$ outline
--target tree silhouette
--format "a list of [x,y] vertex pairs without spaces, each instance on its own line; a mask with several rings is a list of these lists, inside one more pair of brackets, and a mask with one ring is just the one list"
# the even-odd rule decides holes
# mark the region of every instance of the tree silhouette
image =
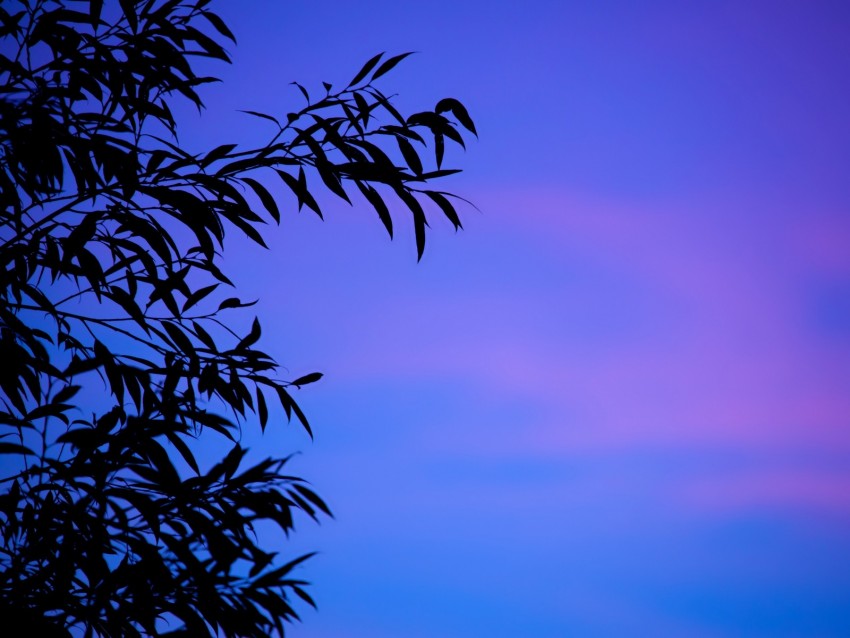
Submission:
[[[374,83],[407,55],[372,57],[342,90],[327,84],[318,99],[298,84],[305,105],[281,116],[245,111],[268,126],[268,143],[248,149],[229,142],[197,153],[180,146],[170,104],[181,98],[203,107],[198,89],[215,78],[196,75],[192,64],[200,57],[230,62],[222,43],[235,38],[206,0],[81,1],[25,0],[0,5],[0,461],[0,620],[6,635],[158,636],[167,634],[257,637],[284,633],[285,623],[296,619],[295,598],[314,604],[293,569],[309,556],[283,557],[258,538],[290,533],[296,510],[314,518],[331,512],[303,480],[286,473],[287,458],[268,458],[249,465],[239,441],[243,425],[265,427],[284,414],[310,432],[308,422],[292,392],[321,378],[318,372],[282,381],[273,357],[257,348],[262,329],[256,317],[246,332],[233,329],[251,302],[224,293],[233,284],[219,267],[225,236],[236,231],[265,247],[262,226],[295,206],[323,215],[314,194],[317,186],[350,203],[356,198],[372,207],[392,237],[391,198],[412,216],[418,257],[425,247],[426,210],[440,213],[459,229],[454,195],[425,187],[438,178],[457,172],[442,167],[445,142],[465,144],[457,125],[476,133],[464,106],[454,99],[442,99],[433,110],[402,116]],[[215,464],[196,461],[199,440],[229,439],[228,449]]]

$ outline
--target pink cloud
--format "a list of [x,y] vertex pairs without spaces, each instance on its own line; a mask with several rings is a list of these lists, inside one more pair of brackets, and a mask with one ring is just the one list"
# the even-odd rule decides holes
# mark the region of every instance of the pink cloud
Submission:
[[762,511],[790,507],[801,510],[829,512],[846,521],[850,521],[850,472],[840,472],[779,470],[718,475],[690,481],[681,487],[678,500],[691,510],[710,515],[721,513],[748,511]]
[[[700,209],[672,203],[639,206],[576,198],[556,192],[500,192],[475,198],[487,210],[489,230],[477,226],[472,232],[505,233],[542,250],[599,265],[659,292],[672,305],[659,310],[676,316],[669,331],[618,341],[614,347],[586,346],[566,325],[559,335],[535,333],[535,318],[546,317],[554,300],[539,292],[506,288],[503,292],[434,298],[398,297],[362,319],[366,336],[336,373],[363,379],[364,374],[382,377],[450,379],[478,389],[484,402],[514,398],[535,408],[535,416],[504,446],[511,450],[521,447],[542,455],[646,445],[668,447],[715,445],[772,449],[835,446],[850,448],[850,351],[846,344],[822,343],[807,331],[799,281],[802,274],[822,266],[812,255],[810,236],[829,236],[829,226],[844,227],[829,216],[811,216],[814,235],[799,231],[802,222],[784,223],[780,207],[774,227],[752,228],[735,221],[734,210],[715,215],[707,203]],[[375,347],[375,338],[394,347]],[[475,449],[480,450],[480,437],[474,432]],[[439,309],[440,321],[434,321],[434,307]]]

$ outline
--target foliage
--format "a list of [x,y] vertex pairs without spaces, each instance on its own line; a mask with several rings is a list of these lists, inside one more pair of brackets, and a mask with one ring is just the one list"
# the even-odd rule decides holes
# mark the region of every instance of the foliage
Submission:
[[[292,596],[314,604],[293,569],[308,556],[285,559],[259,541],[257,531],[265,524],[288,536],[297,510],[314,518],[331,512],[303,480],[285,473],[287,458],[269,458],[246,466],[241,427],[257,423],[263,430],[279,410],[311,431],[292,391],[321,378],[316,372],[288,381],[279,379],[275,360],[257,347],[262,329],[256,317],[246,333],[232,329],[250,303],[224,293],[232,284],[219,266],[225,235],[237,231],[264,247],[262,226],[296,205],[322,215],[315,193],[317,184],[349,203],[356,197],[369,204],[392,236],[391,198],[412,216],[419,258],[424,248],[427,209],[438,211],[460,228],[452,195],[425,186],[456,171],[442,168],[445,140],[464,145],[459,127],[476,132],[464,107],[454,99],[441,100],[434,109],[403,117],[374,83],[407,55],[373,57],[342,90],[327,84],[317,100],[298,84],[306,105],[280,118],[247,110],[246,115],[268,121],[268,143],[247,149],[228,142],[194,154],[179,145],[172,100],[185,98],[201,109],[200,86],[215,79],[197,75],[193,63],[206,58],[230,62],[222,43],[235,38],[204,0],[80,1],[29,0],[0,6],[0,385],[0,593],[0,615],[8,632],[18,623],[37,635],[161,635],[169,629],[186,635],[267,636],[297,617]],[[199,463],[196,456],[200,436],[230,439],[229,450],[214,464]]]

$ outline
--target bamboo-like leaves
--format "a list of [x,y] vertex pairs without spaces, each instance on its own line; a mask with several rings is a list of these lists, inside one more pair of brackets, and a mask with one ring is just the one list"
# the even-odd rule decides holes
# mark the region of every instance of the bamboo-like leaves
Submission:
[[[23,3],[15,14],[0,8],[0,43],[22,48],[18,56],[0,55],[0,88],[8,97],[0,130],[0,237],[0,456],[0,580],[28,585],[2,591],[4,612],[69,627],[81,635],[156,635],[162,617],[180,619],[189,635],[268,636],[297,616],[291,600],[316,604],[293,573],[308,556],[288,558],[262,548],[251,530],[264,520],[288,535],[297,509],[313,518],[332,515],[326,503],[301,480],[283,471],[287,458],[270,458],[251,464],[251,454],[239,444],[241,429],[255,423],[263,430],[289,419],[312,436],[312,427],[295,397],[323,377],[316,371],[280,379],[276,360],[262,349],[260,320],[238,330],[230,317],[257,303],[223,291],[234,284],[221,269],[223,249],[234,231],[265,247],[264,225],[306,207],[322,217],[327,194],[372,208],[392,238],[393,215],[412,218],[417,256],[422,259],[428,227],[423,201],[433,203],[457,230],[462,225],[451,194],[426,187],[458,171],[444,166],[447,144],[465,145],[464,132],[477,133],[465,107],[452,97],[439,101],[435,109],[404,116],[375,84],[411,54],[372,56],[341,91],[326,81],[317,92],[294,83],[305,103],[276,115],[244,110],[269,130],[267,143],[251,148],[226,139],[199,152],[178,144],[171,100],[185,98],[201,109],[201,85],[216,79],[196,75],[195,57],[230,60],[223,42],[236,40],[228,25],[201,0],[59,3]],[[208,467],[198,453],[198,438],[213,435],[233,442],[228,453]]]

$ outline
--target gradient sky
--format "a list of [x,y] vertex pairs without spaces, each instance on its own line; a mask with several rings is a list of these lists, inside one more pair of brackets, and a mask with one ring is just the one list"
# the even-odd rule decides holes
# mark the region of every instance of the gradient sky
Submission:
[[447,1],[261,2],[217,5],[237,36],[233,67],[214,69],[225,82],[207,89],[205,118],[187,121],[184,141],[199,147],[258,136],[258,122],[234,112],[240,108],[283,114],[301,103],[289,82],[343,84],[376,52],[418,51],[380,83],[407,110],[430,108],[443,96],[461,98],[476,120],[481,140],[452,160],[466,170],[445,185],[478,204],[464,212],[465,231],[455,234],[446,220],[435,221],[422,263],[417,265],[411,229],[404,225],[391,243],[370,207],[330,204],[327,222],[292,210],[261,253],[235,241],[225,260],[245,296],[259,296],[265,347],[296,375],[320,369],[326,379],[300,394],[317,434],[312,444],[293,427],[277,429],[253,445],[285,453],[301,449],[293,468],[310,479],[336,512],[337,520],[302,524],[288,551],[320,550],[301,574],[313,582],[320,612],[306,610],[293,638],[490,638],[591,636],[850,636],[850,4],[839,0],[520,2]]

